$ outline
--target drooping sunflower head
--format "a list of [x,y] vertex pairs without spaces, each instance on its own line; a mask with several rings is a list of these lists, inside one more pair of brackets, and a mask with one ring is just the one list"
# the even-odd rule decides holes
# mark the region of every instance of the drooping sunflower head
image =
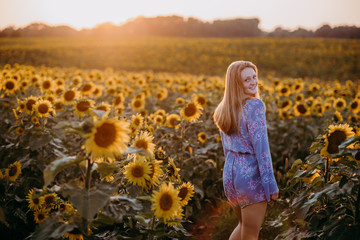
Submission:
[[170,179],[177,182],[181,182],[180,176],[179,174],[180,168],[177,168],[174,162],[174,159],[170,157],[169,156],[168,161],[167,172]]
[[323,136],[325,141],[325,145],[321,151],[320,154],[325,157],[329,157],[331,155],[329,154],[334,154],[339,152],[339,145],[346,140],[346,139],[355,135],[351,127],[347,124],[340,124],[336,125],[332,125],[328,126],[329,132]]
[[125,178],[131,183],[135,185],[141,186],[142,188],[146,188],[146,181],[150,180],[151,168],[151,167],[143,156],[136,155],[134,158],[134,161],[130,162],[125,166],[124,171]]
[[200,116],[201,116],[201,112],[202,108],[197,102],[193,101],[191,101],[181,110],[180,114],[182,118],[189,122],[193,122],[197,121]]
[[33,112],[38,116],[41,118],[45,117],[49,117],[51,115],[49,114],[53,112],[52,104],[47,100],[38,100],[33,106]]
[[129,135],[130,131],[129,127],[129,123],[123,120],[107,119],[104,118],[100,120],[95,119],[93,127],[91,131],[87,136],[85,143],[86,152],[91,153],[92,157],[97,158],[106,157],[115,158],[115,156],[123,154],[123,150],[127,150],[127,144],[130,139]]
[[198,141],[202,142],[200,143],[205,143],[207,140],[207,134],[205,132],[201,132],[199,133],[198,134]]
[[339,122],[343,121],[343,118],[342,114],[338,111],[336,111],[333,117],[335,122]]
[[142,131],[135,139],[132,145],[134,147],[145,150],[147,152],[151,155],[152,155],[154,154],[155,144],[151,142],[154,138],[153,136],[149,134],[150,133],[146,131]]
[[185,206],[193,195],[194,193],[194,187],[191,183],[187,182],[188,183],[183,183],[182,185],[177,188],[179,192],[178,195],[180,202],[181,206]]
[[162,160],[166,159],[165,158],[165,152],[162,148],[161,145],[155,152],[155,159]]
[[21,166],[20,162],[17,161],[9,165],[5,172],[5,177],[10,181],[16,181],[16,180],[21,173]]
[[150,167],[151,171],[150,174],[150,178],[147,182],[147,189],[149,189],[153,186],[157,186],[160,182],[159,181],[159,177],[163,175],[163,170],[162,172],[161,165],[162,161],[156,160],[151,160],[153,161],[148,161],[148,163]]
[[181,208],[181,207],[178,195],[178,190],[174,188],[172,184],[169,182],[168,184],[164,183],[160,186],[159,191],[155,191],[153,195],[151,200],[152,202],[152,210],[154,210],[154,215],[158,218],[163,218],[165,223],[166,222],[175,217],[176,212],[178,212]]
[[29,203],[29,208],[33,210],[36,210],[41,208],[44,203],[44,198],[38,194],[36,192],[34,189],[31,189],[26,197],[26,199]]

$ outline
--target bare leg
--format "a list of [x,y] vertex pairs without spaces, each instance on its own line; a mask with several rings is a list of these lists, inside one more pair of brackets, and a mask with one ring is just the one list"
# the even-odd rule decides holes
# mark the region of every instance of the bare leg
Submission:
[[262,202],[258,203],[249,205],[242,209],[241,208],[242,219],[242,223],[241,234],[243,240],[257,240],[260,230],[261,226],[263,222],[266,210],[267,204],[266,200]]
[[241,229],[242,225],[241,227],[242,220],[241,209],[240,207],[236,207],[232,206],[235,213],[239,221],[238,225],[236,227],[233,231],[229,238],[229,240],[241,240]]

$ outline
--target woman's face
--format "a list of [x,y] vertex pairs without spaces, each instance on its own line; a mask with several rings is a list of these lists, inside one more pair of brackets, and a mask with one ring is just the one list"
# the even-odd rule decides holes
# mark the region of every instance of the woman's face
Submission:
[[258,86],[258,81],[256,73],[253,68],[249,67],[248,67],[244,69],[243,69],[241,73],[242,82],[244,89],[245,94],[254,97],[257,92],[258,89],[257,84]]

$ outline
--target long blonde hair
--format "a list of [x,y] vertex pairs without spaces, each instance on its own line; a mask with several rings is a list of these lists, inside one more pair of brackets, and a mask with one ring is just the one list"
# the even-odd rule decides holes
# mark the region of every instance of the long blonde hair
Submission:
[[[224,97],[215,110],[214,115],[214,121],[218,128],[223,132],[228,135],[235,133],[239,133],[240,127],[240,122],[242,114],[242,110],[249,96],[245,94],[243,85],[241,77],[241,73],[243,69],[249,67],[253,68],[256,74],[258,73],[257,67],[252,63],[248,61],[235,61],[229,65],[226,73],[225,82],[225,86]],[[257,91],[255,97],[260,98],[259,91]]]

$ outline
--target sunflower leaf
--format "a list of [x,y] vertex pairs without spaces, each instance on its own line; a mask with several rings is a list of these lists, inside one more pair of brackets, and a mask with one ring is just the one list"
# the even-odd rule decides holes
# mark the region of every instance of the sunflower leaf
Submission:
[[43,173],[44,181],[44,185],[47,186],[53,181],[57,174],[67,167],[78,163],[84,160],[85,159],[80,159],[73,157],[75,156],[67,157],[67,156],[56,160],[51,163],[44,169]]
[[107,183],[100,183],[96,184],[96,188],[88,190],[81,188],[74,184],[67,184],[63,187],[62,191],[65,197],[68,197],[70,202],[77,208],[81,216],[89,220],[93,219],[97,212],[105,206],[108,202],[110,198],[116,191],[117,187]]
[[5,226],[9,227],[9,225],[6,221],[4,212],[2,208],[0,206],[0,222],[2,222]]

